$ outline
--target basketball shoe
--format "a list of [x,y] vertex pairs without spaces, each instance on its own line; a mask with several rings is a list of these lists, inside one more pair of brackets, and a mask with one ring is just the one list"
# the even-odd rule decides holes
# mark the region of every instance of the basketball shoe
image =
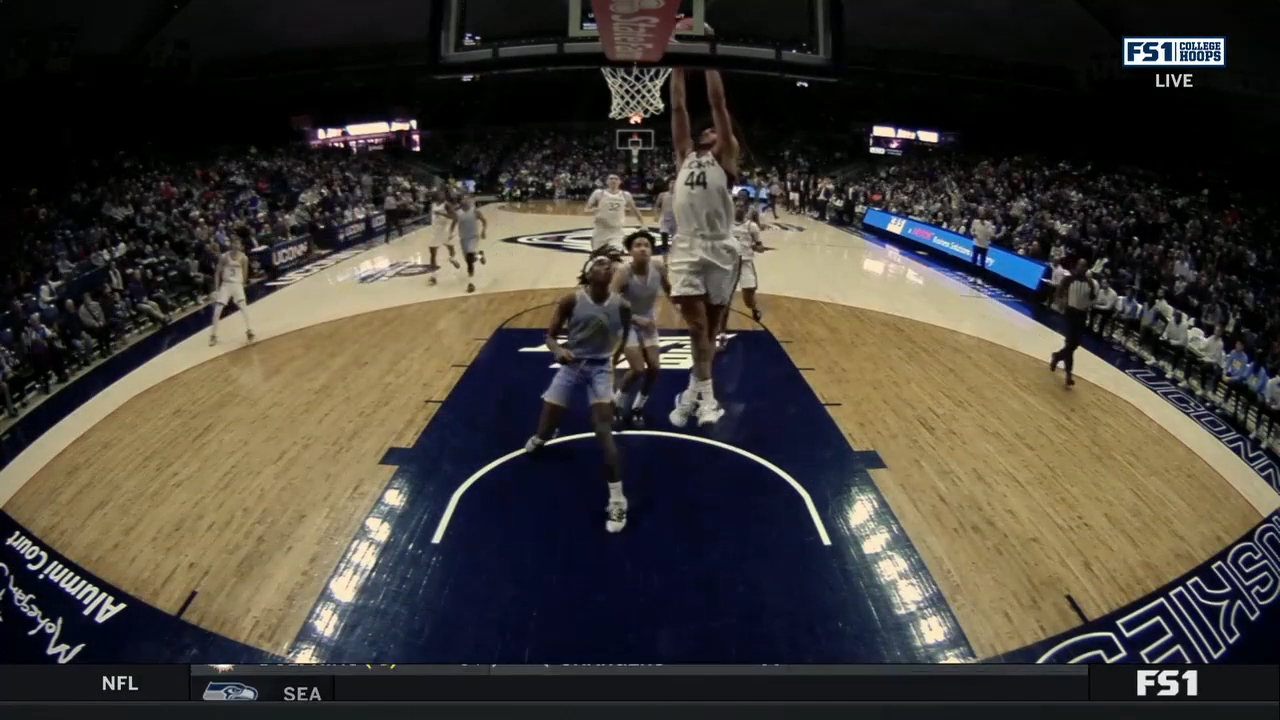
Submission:
[[672,425],[678,428],[684,428],[688,423],[689,419],[695,412],[698,406],[695,392],[690,388],[678,394],[675,399],[675,406],[669,416],[669,419]]
[[724,409],[713,396],[700,397],[697,402],[696,416],[698,421],[699,426],[709,426],[714,424],[724,415]]
[[618,499],[611,499],[606,509],[607,514],[606,529],[608,533],[618,533],[625,527],[627,520],[628,504],[626,498],[623,497]]

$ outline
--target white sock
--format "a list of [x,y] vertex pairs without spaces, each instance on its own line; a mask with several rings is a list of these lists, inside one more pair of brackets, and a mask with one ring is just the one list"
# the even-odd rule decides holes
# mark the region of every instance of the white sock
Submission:
[[634,410],[640,410],[644,405],[648,398],[647,394],[639,393],[636,397],[633,403],[632,408]]
[[610,498],[610,502],[626,500],[623,494],[622,481],[612,482],[608,483]]
[[714,394],[712,381],[709,379],[707,380],[697,381],[694,386],[694,390],[697,394],[698,399],[703,400],[714,400]]
[[623,405],[624,395],[622,390],[620,389],[614,391],[613,400],[616,407],[621,408]]
[[688,390],[696,390],[699,382],[695,374],[691,373],[689,379]]

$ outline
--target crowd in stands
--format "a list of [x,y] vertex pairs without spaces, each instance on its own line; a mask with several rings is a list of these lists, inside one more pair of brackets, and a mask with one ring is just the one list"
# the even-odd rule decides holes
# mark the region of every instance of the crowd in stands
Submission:
[[270,153],[251,152],[188,162],[123,158],[98,166],[98,176],[81,178],[56,191],[26,188],[0,196],[0,400],[3,413],[13,416],[33,392],[47,392],[99,357],[105,357],[140,332],[165,325],[182,311],[200,306],[211,293],[217,259],[237,236],[249,254],[282,240],[315,236],[330,226],[356,220],[378,211],[419,212],[428,199],[425,184],[411,180],[394,160],[380,153],[353,155],[348,151],[293,148]]
[[[1215,186],[1187,186],[1165,182],[1137,170],[1107,169],[1021,157],[996,160],[953,153],[847,164],[855,155],[813,148],[791,136],[747,147],[743,179],[770,188],[783,208],[851,225],[871,206],[971,236],[977,221],[989,226],[995,244],[1051,265],[1043,303],[1053,307],[1053,288],[1077,258],[1094,265],[1101,288],[1091,328],[1106,340],[1123,345],[1243,423],[1247,431],[1276,440],[1273,421],[1280,410],[1280,268],[1275,218],[1266,207]],[[34,191],[5,201],[17,210],[7,217],[0,325],[0,368],[6,379],[4,400],[10,412],[22,377],[44,386],[110,349],[133,328],[164,323],[207,293],[216,258],[234,235],[252,249],[394,207],[422,207],[427,189],[397,174],[393,161],[379,154],[290,150],[193,163],[122,163],[99,181],[80,182],[55,199]],[[616,172],[635,194],[652,194],[675,174],[668,133],[656,132],[658,146],[634,159],[608,128],[490,132],[458,141],[451,158],[454,171],[492,185],[509,201],[586,197]]]
[[610,128],[588,130],[530,133],[514,146],[497,179],[500,194],[507,200],[520,201],[547,199],[585,199],[596,189],[604,187],[608,174],[617,174],[624,178],[626,189],[637,194],[650,194],[660,182],[667,181],[674,173],[674,161],[670,143],[655,137],[656,148],[642,151],[634,160],[629,150],[619,149],[617,139]]
[[1053,290],[1078,258],[1093,266],[1100,289],[1090,328],[1105,340],[1131,350],[1240,423],[1240,428],[1275,445],[1280,438],[1273,425],[1280,409],[1280,261],[1276,218],[1269,207],[1217,186],[1180,186],[1135,170],[1103,169],[1017,157],[999,160],[950,155],[864,165],[839,180],[805,178],[800,211],[852,224],[871,206],[970,236],[977,220],[990,223],[996,245],[1051,264],[1042,302],[1054,305]]

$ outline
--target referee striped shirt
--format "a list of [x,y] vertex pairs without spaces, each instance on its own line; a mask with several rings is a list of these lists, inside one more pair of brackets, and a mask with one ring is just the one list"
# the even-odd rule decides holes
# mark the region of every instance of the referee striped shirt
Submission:
[[1096,286],[1093,280],[1085,274],[1069,276],[1065,281],[1067,285],[1066,296],[1067,307],[1077,310],[1086,311],[1092,307],[1096,293]]

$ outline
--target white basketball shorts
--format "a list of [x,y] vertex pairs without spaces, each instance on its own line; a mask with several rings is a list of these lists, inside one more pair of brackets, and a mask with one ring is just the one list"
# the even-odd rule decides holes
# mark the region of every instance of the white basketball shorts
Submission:
[[737,286],[741,290],[755,290],[759,284],[753,259],[745,259],[741,261]]
[[240,283],[222,283],[218,289],[215,298],[215,303],[226,306],[232,300],[237,307],[244,307],[247,303],[245,295],[244,285]]
[[607,246],[611,246],[621,251],[624,250],[623,245],[623,240],[625,236],[624,230],[620,228],[600,228],[598,227],[593,229],[591,241],[591,248],[592,252],[596,252]]
[[668,266],[672,297],[706,296],[711,305],[727,305],[731,300],[737,278],[740,261],[739,255],[732,239],[714,241],[677,235],[672,241],[666,260]]
[[428,243],[429,247],[438,248],[449,244],[450,231],[447,224],[440,224],[432,228],[430,239]]
[[475,254],[478,250],[480,240],[478,237],[466,238],[459,237],[459,243],[461,250],[464,255],[471,254]]

